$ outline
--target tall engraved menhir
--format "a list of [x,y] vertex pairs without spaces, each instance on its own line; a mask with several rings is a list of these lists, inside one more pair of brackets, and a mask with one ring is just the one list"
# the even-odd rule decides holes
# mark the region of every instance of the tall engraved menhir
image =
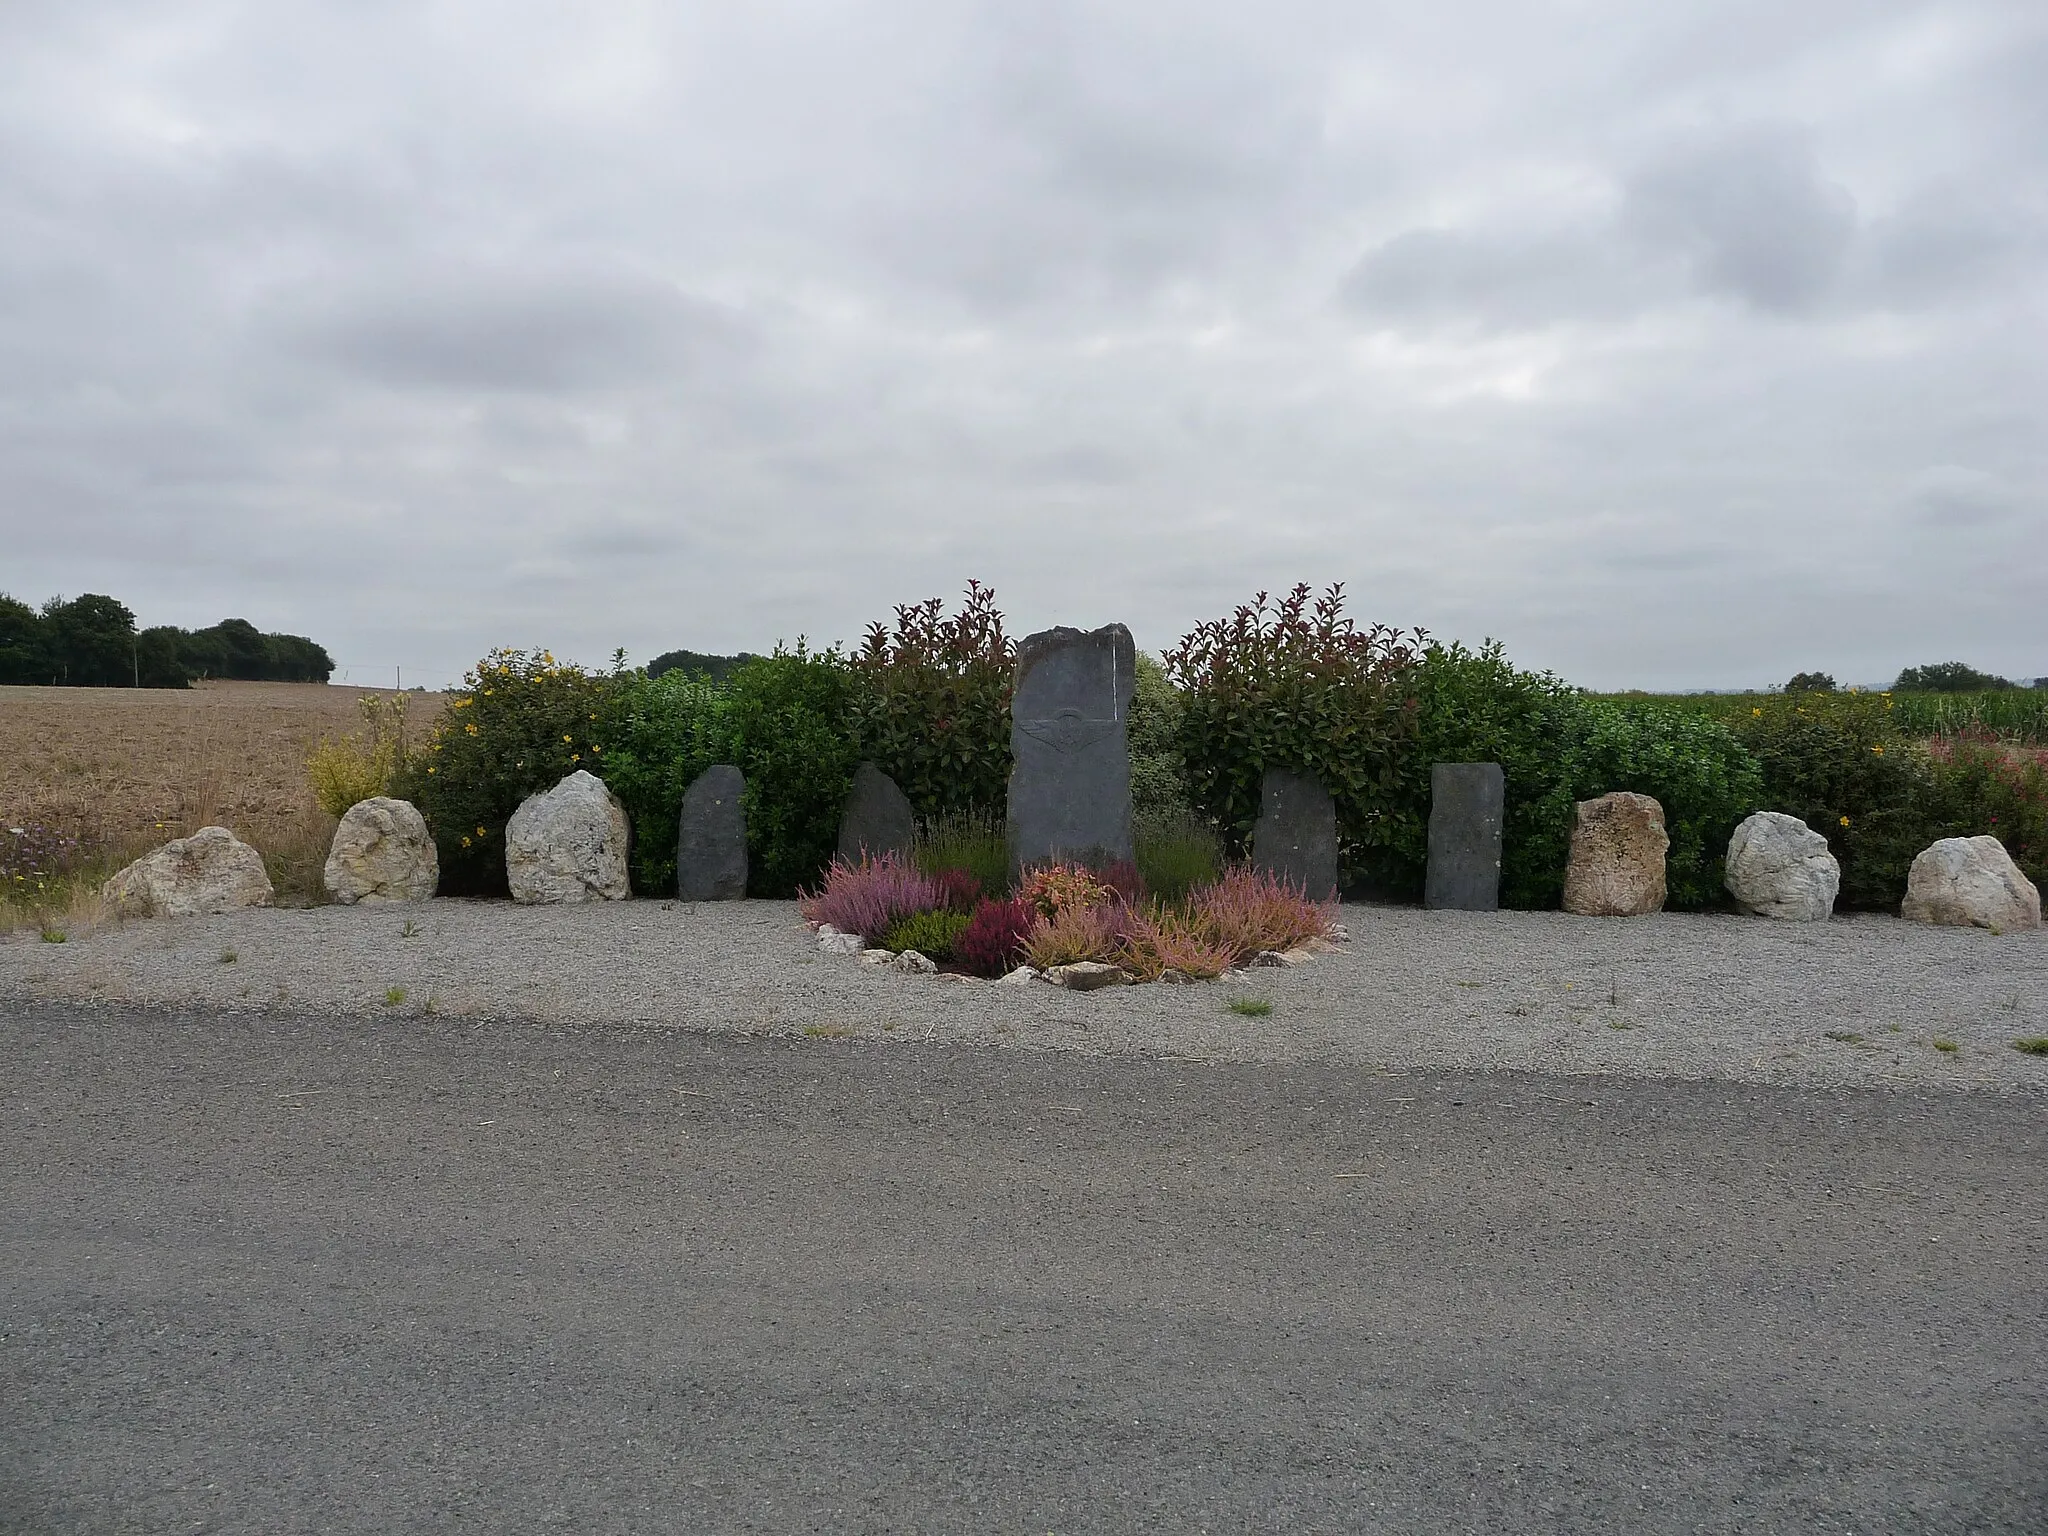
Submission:
[[1132,820],[1127,726],[1135,669],[1135,647],[1129,631],[1119,623],[1085,633],[1064,626],[1029,636],[1017,648],[1012,707],[1013,767],[1009,782],[1009,854],[1013,869],[1063,858],[1098,864],[1132,857]]

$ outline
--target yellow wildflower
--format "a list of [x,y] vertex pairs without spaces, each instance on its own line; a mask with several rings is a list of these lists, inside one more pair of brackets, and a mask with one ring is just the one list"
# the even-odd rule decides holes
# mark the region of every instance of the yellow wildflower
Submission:
[[488,835],[484,827],[480,826],[476,830],[476,836],[481,839]]
[[581,753],[571,753],[569,760],[572,763],[580,762]]
[[562,738],[565,743],[572,743],[573,739],[572,735],[566,734]]
[[465,726],[465,730],[467,734],[474,736],[479,734],[479,729],[476,724],[471,723]]
[[471,846],[473,840],[468,836],[464,836],[462,840],[462,847],[467,848]]
[[1883,755],[1883,749],[1882,745],[1874,745],[1870,748],[1875,755]]
[[1840,818],[1840,825],[1847,828],[1851,823],[1851,818],[1845,815]]
[[1752,711],[1753,716],[1760,717],[1763,712],[1760,707],[1755,707]]

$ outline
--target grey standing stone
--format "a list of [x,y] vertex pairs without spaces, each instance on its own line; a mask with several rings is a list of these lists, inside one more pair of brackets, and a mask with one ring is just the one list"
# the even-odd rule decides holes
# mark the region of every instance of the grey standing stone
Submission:
[[908,854],[916,832],[915,819],[911,803],[893,779],[872,763],[864,762],[857,767],[841,821],[838,840],[838,858],[849,864],[859,863],[863,856],[879,856],[886,853]]
[[744,781],[741,771],[733,765],[716,765],[705,770],[685,792],[681,809],[678,849],[677,895],[682,901],[741,900],[746,894],[748,870],[745,821],[742,800]]
[[1497,763],[1438,763],[1433,765],[1424,906],[1434,910],[1497,911],[1501,874],[1504,803],[1504,771]]
[[1087,633],[1063,627],[1032,635],[1018,646],[1012,709],[1012,763],[1008,799],[1010,861],[1014,869],[1062,858],[1097,863],[1131,858],[1133,852],[1128,720],[1135,670],[1135,644],[1124,625],[1112,624]]
[[1307,896],[1318,901],[1337,898],[1339,877],[1337,819],[1333,797],[1317,780],[1291,770],[1268,767],[1262,779],[1262,812],[1252,834],[1252,863],[1257,870],[1269,872],[1305,889]]

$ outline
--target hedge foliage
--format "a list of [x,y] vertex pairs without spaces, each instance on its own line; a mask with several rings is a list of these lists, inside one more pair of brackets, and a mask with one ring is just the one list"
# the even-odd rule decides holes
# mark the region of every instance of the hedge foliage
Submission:
[[1769,806],[1799,817],[1827,837],[1843,871],[1841,907],[1895,911],[1904,894],[1913,857],[1939,838],[1987,834],[1999,837],[2024,872],[2039,885],[2048,871],[2048,752],[2000,740],[1983,730],[1923,738],[1912,715],[1889,693],[1848,692],[1824,697],[1808,695],[1757,699],[1734,731],[1762,765]]
[[[1891,695],[1809,689],[1737,698],[1592,697],[1550,674],[1517,669],[1493,641],[1475,650],[1348,619],[1342,589],[1297,587],[1275,603],[1262,594],[1227,618],[1196,626],[1160,664],[1141,656],[1129,724],[1140,865],[1157,893],[1175,894],[1215,879],[1217,851],[1240,854],[1258,815],[1265,768],[1289,767],[1320,779],[1336,798],[1345,877],[1364,888],[1411,900],[1423,889],[1432,763],[1497,760],[1506,772],[1502,902],[1513,907],[1554,907],[1560,898],[1576,802],[1621,789],[1655,796],[1667,816],[1669,905],[1680,908],[1724,905],[1723,858],[1734,825],[1755,809],[1785,810],[1827,836],[1843,867],[1842,906],[1896,910],[1913,856],[1940,837],[1995,834],[2034,881],[2048,884],[2048,752],[1956,713],[1957,729],[1929,732],[1916,705]],[[741,661],[720,679],[694,668],[596,673],[556,662],[546,651],[493,651],[464,680],[426,746],[398,768],[394,789],[419,803],[439,843],[444,889],[456,894],[503,892],[503,826],[520,802],[580,766],[604,776],[633,821],[632,882],[643,896],[674,890],[678,810],[687,786],[712,763],[736,763],[746,777],[751,894],[784,897],[823,880],[856,763],[871,757],[903,787],[922,817],[919,864],[974,868],[992,893],[1008,878],[1001,829],[1009,769],[1009,711],[1014,653],[991,590],[972,582],[954,615],[938,599],[897,609],[894,629],[873,625],[860,652],[786,650]]]
[[689,784],[713,763],[734,763],[745,777],[750,894],[786,898],[819,878],[835,850],[839,818],[859,758],[852,720],[853,673],[838,651],[812,653],[801,642],[797,649],[746,661],[721,684],[697,673],[669,669],[657,678],[634,672],[619,678],[606,710],[609,751],[602,775],[625,806],[634,828],[632,871],[635,890],[650,895],[671,893],[675,887],[680,805]]
[[1720,905],[1725,848],[1736,824],[1754,808],[1762,787],[1756,765],[1720,723],[1649,704],[1618,705],[1593,699],[1549,674],[1516,669],[1497,642],[1475,651],[1459,645],[1428,644],[1409,679],[1419,718],[1416,741],[1399,765],[1385,843],[1363,870],[1367,883],[1397,897],[1418,899],[1425,879],[1431,768],[1437,762],[1499,761],[1505,776],[1501,901],[1510,907],[1543,908],[1559,904],[1576,802],[1620,789],[1650,794],[1663,806],[1671,844],[1667,859],[1668,904],[1681,909]]
[[546,650],[499,649],[482,658],[454,691],[429,741],[397,776],[398,792],[418,806],[436,840],[442,893],[456,895],[504,895],[507,889],[503,850],[505,825],[524,799],[549,788],[579,768],[604,773],[601,721],[618,678],[558,661]]
[[1263,773],[1269,767],[1286,767],[1312,775],[1337,801],[1341,857],[1347,870],[1358,872],[1387,844],[1402,769],[1417,735],[1418,709],[1410,684],[1417,656],[1416,642],[1383,625],[1360,629],[1344,614],[1341,584],[1312,600],[1305,583],[1274,604],[1263,591],[1229,618],[1199,624],[1166,658],[1166,671],[1183,696],[1179,740],[1192,803],[1216,824],[1233,851],[1241,851],[1260,813]]
[[853,731],[863,755],[893,777],[923,819],[955,812],[1000,812],[1006,805],[1010,765],[1010,707],[1015,649],[1007,636],[991,589],[970,581],[961,610],[948,618],[939,599],[897,608],[894,631],[876,622],[850,661],[859,685],[852,695]]

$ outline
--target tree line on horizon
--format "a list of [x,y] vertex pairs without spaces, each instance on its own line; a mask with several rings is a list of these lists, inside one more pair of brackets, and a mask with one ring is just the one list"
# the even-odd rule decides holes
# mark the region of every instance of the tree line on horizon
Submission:
[[113,597],[90,593],[68,600],[53,597],[38,609],[0,592],[0,684],[109,687],[184,688],[202,679],[327,683],[336,665],[323,647],[303,636],[261,632],[244,619],[230,618],[208,628],[189,630],[169,625],[137,630],[133,611]]
[[[1905,668],[1892,685],[1893,692],[1969,693],[2013,690],[2025,688],[2048,689],[2048,677],[2017,681],[1983,672],[1963,662],[1953,661]],[[1837,691],[1838,686],[1833,676],[1824,672],[1799,672],[1783,686],[1786,693],[1818,692],[1829,693]]]

